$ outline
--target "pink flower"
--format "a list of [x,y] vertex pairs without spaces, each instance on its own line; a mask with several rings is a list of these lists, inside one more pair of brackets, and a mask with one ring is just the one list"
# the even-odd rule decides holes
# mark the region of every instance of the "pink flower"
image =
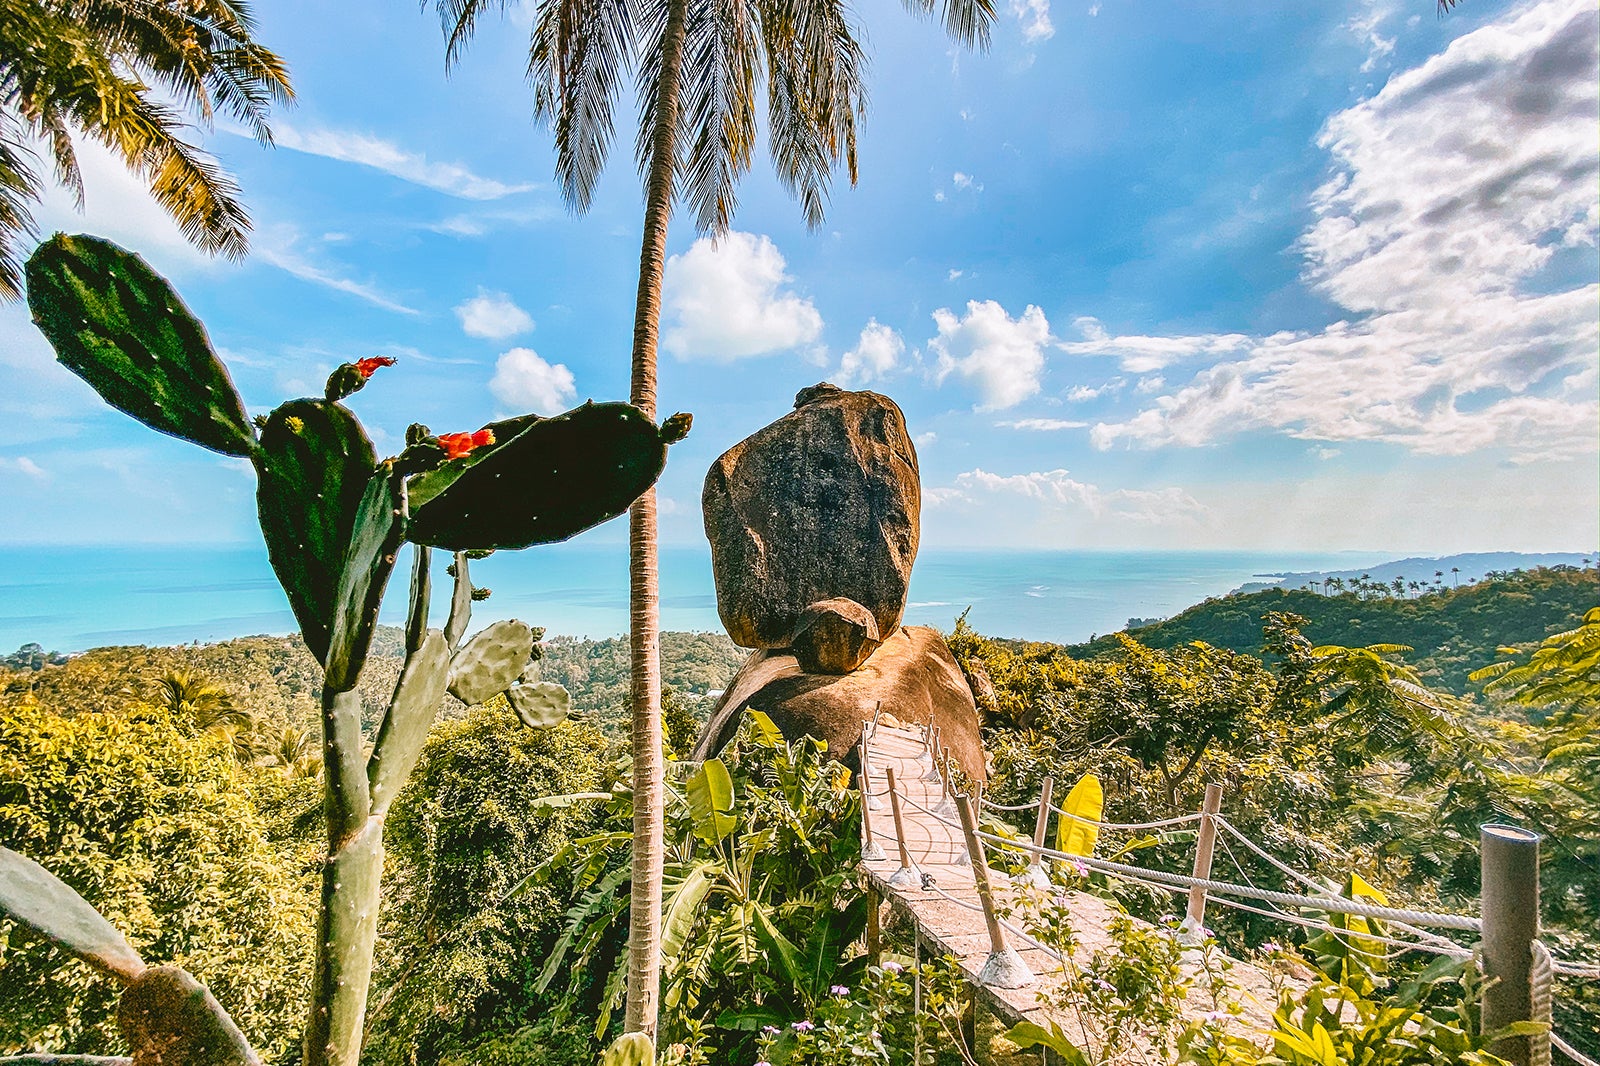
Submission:
[[814,1023],[809,1020],[800,1020],[792,1023],[791,1027],[796,1031],[801,1032],[807,1032],[812,1031],[815,1027]]

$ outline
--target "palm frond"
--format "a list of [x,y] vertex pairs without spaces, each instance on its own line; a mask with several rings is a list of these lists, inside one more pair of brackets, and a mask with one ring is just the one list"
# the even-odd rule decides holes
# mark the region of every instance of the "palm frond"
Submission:
[[533,88],[535,116],[551,124],[555,139],[557,178],[568,206],[577,213],[587,210],[609,153],[614,133],[614,111],[624,77],[629,73],[636,27],[633,6],[626,0],[542,0],[535,12],[526,74]]

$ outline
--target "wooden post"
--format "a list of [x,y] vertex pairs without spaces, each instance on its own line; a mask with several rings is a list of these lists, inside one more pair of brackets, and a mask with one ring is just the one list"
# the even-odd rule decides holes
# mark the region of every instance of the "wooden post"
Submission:
[[[1214,816],[1221,810],[1222,786],[1217,783],[1208,783],[1206,787],[1192,877],[1209,880],[1216,837],[1216,824]],[[1204,941],[1204,912],[1206,904],[1206,889],[1195,885],[1189,892],[1187,912],[1183,926],[1192,942],[1199,943]]]
[[865,933],[866,948],[870,964],[876,966],[881,964],[882,946],[881,919],[880,911],[881,901],[879,893],[869,884],[866,890],[868,905],[867,921]]
[[971,800],[964,795],[957,794],[956,803],[965,837],[974,880],[984,915],[992,951],[979,974],[980,983],[999,988],[1019,988],[1034,984],[1034,976],[1019,953],[1008,947],[996,912],[991,884]]
[[[1053,797],[1053,776],[1047,776],[1042,780],[1039,807],[1033,837],[1034,849],[1044,849],[1051,813],[1051,805]],[[1030,875],[1035,883],[1044,888],[1047,881],[1045,877],[1044,857],[1036,850],[1030,857]]]
[[873,833],[871,815],[872,810],[867,741],[864,737],[859,744],[859,755],[860,771],[858,777],[860,786],[862,823],[864,836],[862,858],[869,861],[880,861],[886,857],[882,849],[876,841]]
[[885,771],[889,788],[892,813],[898,847],[900,866],[889,879],[889,884],[898,887],[905,887],[915,883],[917,879],[912,868],[904,829],[900,799],[893,767],[886,767]]
[[[1538,834],[1515,826],[1489,824],[1480,828],[1481,870],[1482,957],[1487,984],[1482,999],[1482,1026],[1485,1033],[1517,1021],[1532,1020],[1530,974],[1533,941],[1537,938],[1539,925]],[[1519,1066],[1528,1066],[1531,1052],[1530,1037],[1512,1037],[1494,1043],[1491,1052]]]

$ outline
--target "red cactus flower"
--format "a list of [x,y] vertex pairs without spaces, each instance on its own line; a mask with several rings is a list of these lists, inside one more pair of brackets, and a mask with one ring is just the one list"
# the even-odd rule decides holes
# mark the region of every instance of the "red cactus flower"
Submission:
[[462,458],[478,448],[496,444],[493,432],[487,428],[474,432],[447,433],[439,435],[438,440],[445,451],[447,460]]
[[358,360],[355,364],[356,370],[363,380],[369,380],[378,368],[394,366],[397,360],[393,357],[369,357]]

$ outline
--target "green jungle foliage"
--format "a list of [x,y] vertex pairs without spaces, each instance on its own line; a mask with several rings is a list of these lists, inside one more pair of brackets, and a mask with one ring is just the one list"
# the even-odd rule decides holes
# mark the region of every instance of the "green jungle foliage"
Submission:
[[[1397,592],[1389,586],[1334,587],[1331,595],[1317,591],[1272,589],[1206,600],[1167,620],[1138,627],[1135,634],[1142,645],[1169,650],[1197,640],[1237,652],[1253,653],[1259,649],[1261,625],[1268,612],[1293,613],[1306,619],[1305,634],[1319,644],[1364,645],[1377,641],[1408,645],[1415,652],[1407,658],[1427,685],[1460,696],[1476,690],[1467,675],[1493,661],[1500,646],[1530,644],[1578,625],[1586,611],[1600,601],[1600,569],[1557,567],[1497,573],[1484,581],[1453,589],[1447,574],[1440,586]],[[1108,635],[1068,649],[1075,657],[1088,658],[1116,651],[1116,635]]]
[[[296,1043],[303,1018],[315,910],[314,841],[300,841],[276,815],[316,800],[278,772],[239,767],[226,734],[200,731],[193,721],[155,704],[64,716],[26,696],[8,698],[0,711],[0,843],[44,864],[104,914],[149,962],[180,964],[209,986],[257,1048],[275,1058]],[[110,982],[49,944],[29,939],[0,920],[0,1053],[44,1048],[102,1053],[118,1045],[114,1030],[116,990]]]
[[[628,708],[630,663],[627,637],[596,640],[559,637],[545,641],[542,664],[545,678],[563,684],[571,694],[573,709],[595,715],[606,735],[618,738],[627,734],[630,720]],[[737,646],[723,633],[693,632],[665,632],[661,634],[661,665],[663,684],[677,693],[681,706],[692,711],[702,723],[711,713],[708,693],[724,689],[751,652]]]

